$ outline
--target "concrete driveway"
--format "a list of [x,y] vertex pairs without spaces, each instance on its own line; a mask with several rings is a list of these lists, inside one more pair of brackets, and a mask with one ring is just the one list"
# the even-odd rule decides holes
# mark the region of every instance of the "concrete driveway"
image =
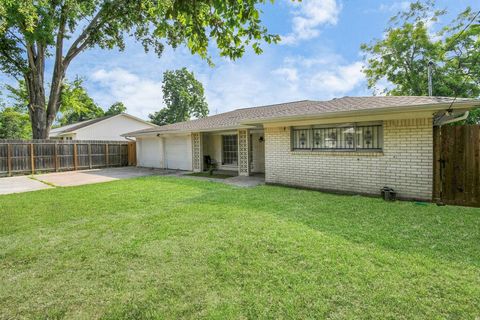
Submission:
[[0,194],[6,194],[33,191],[50,188],[57,186],[63,187],[97,183],[144,176],[161,175],[170,175],[181,174],[176,171],[170,170],[153,169],[133,167],[121,167],[117,168],[110,168],[63,172],[42,174],[33,176],[21,176],[0,178]]

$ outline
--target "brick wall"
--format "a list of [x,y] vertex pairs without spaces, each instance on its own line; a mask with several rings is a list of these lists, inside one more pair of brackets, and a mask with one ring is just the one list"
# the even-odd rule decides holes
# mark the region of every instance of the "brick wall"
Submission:
[[266,182],[320,189],[374,194],[379,195],[381,187],[388,186],[394,188],[400,198],[432,200],[432,184],[433,138],[432,119],[409,119],[407,120],[389,120],[383,122],[384,142],[383,152],[373,153],[358,152],[306,151],[291,151],[290,132],[290,127],[265,128],[265,154]]

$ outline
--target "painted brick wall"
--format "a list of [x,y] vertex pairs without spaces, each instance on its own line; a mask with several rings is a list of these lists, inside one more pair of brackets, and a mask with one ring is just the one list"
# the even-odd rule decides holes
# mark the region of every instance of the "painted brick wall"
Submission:
[[265,152],[266,182],[320,189],[344,191],[359,193],[379,194],[382,187],[387,186],[394,188],[397,192],[399,197],[405,198],[431,200],[432,194],[432,184],[433,138],[432,119],[387,120],[383,122],[384,138],[384,145],[383,152],[376,153],[354,152],[325,152],[291,151],[290,132],[290,127],[265,128]]

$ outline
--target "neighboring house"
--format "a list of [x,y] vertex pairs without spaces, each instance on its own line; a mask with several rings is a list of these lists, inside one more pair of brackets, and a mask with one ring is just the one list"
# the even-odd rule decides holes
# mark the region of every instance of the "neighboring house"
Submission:
[[128,139],[121,135],[133,131],[158,128],[158,126],[128,114],[117,114],[119,115],[107,116],[84,121],[52,129],[49,136],[51,139],[72,140],[93,140],[124,141]]
[[302,101],[236,110],[200,119],[134,132],[126,136],[137,137],[137,158],[138,166],[202,171],[205,167],[205,155],[217,161],[219,169],[236,170],[241,176],[257,172],[265,173],[265,180],[269,183],[362,194],[379,194],[382,187],[386,186],[394,188],[400,198],[432,200],[433,164],[433,126],[442,122],[451,121],[472,107],[480,105],[480,100],[466,99],[456,99],[440,97],[409,97],[384,96],[378,97],[347,97],[325,101]]

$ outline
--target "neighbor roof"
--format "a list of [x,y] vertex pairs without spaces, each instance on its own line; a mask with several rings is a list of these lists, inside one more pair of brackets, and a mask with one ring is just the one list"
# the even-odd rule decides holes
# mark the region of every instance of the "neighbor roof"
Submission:
[[94,119],[87,120],[55,128],[50,131],[51,134],[63,134],[73,132],[77,130],[108,119],[114,116],[115,115],[110,115],[112,116],[106,116]]
[[[327,101],[318,101],[306,100],[255,107],[238,109],[232,111],[203,118],[132,132],[124,136],[134,136],[155,133],[167,133],[230,129],[236,128],[244,125],[260,123],[264,121],[280,120],[298,117],[313,117],[332,114],[353,112],[358,111],[378,111],[384,109],[391,110],[412,107],[422,107],[435,105],[442,106],[449,106],[455,99],[448,97],[406,96],[377,96],[373,97],[348,97],[338,98]],[[455,104],[480,104],[480,100],[463,98],[456,98]]]
[[78,130],[106,120],[118,116],[125,116],[132,119],[151,125],[153,127],[159,127],[154,124],[143,120],[134,116],[125,113],[121,113],[121,114],[106,116],[98,118],[82,121],[52,129],[50,132],[50,136],[57,136],[65,134],[74,132]]

